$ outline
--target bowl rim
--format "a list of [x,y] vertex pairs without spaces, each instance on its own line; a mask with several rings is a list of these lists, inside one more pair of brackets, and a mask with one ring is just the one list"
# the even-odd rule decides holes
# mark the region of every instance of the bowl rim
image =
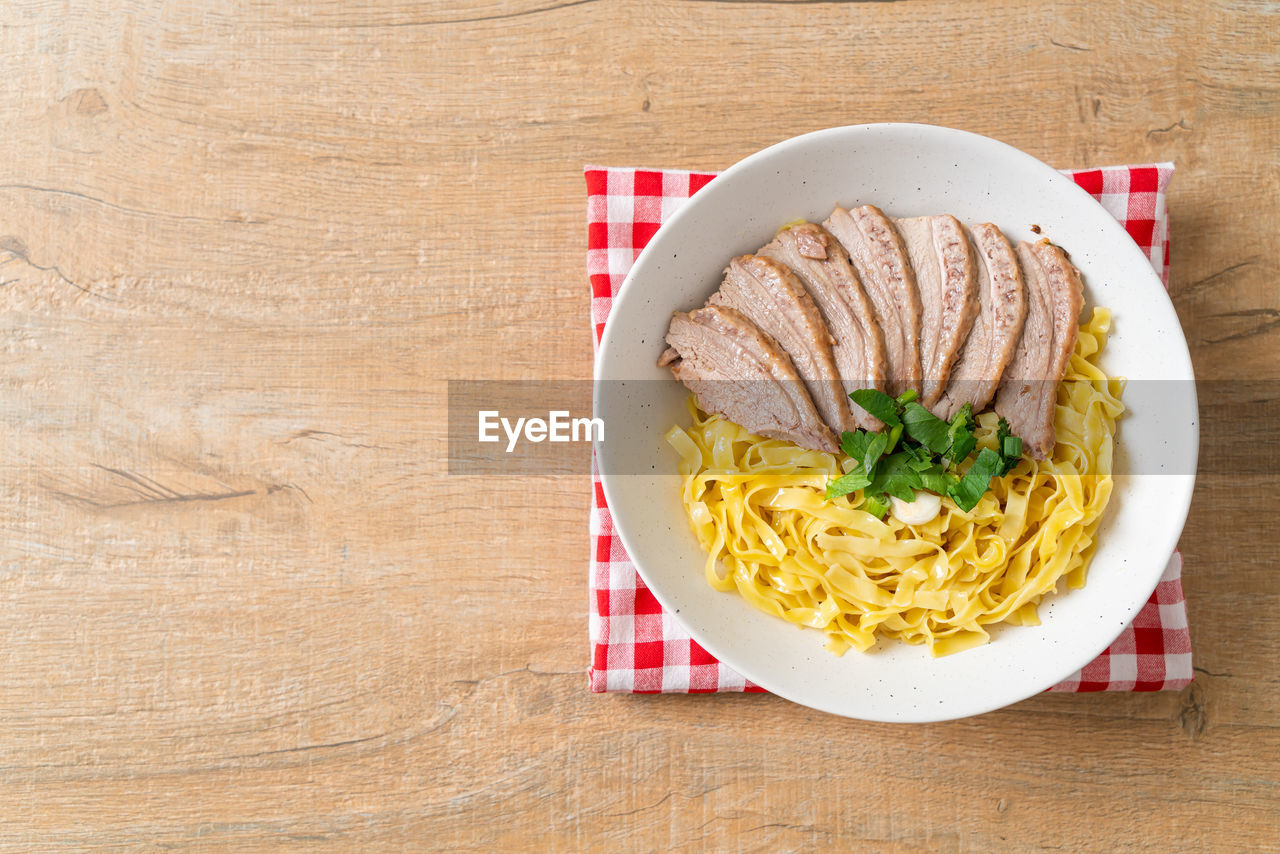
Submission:
[[[614,299],[593,364],[593,412],[601,413],[601,374],[614,348],[627,294],[637,292],[629,287],[633,279],[644,272],[647,260],[660,250],[662,232],[677,230],[701,206],[711,203],[716,195],[716,186],[728,186],[739,174],[787,149],[849,134],[911,132],[966,138],[989,145],[1042,175],[1044,180],[1070,188],[1085,202],[1101,208],[1101,203],[1062,172],[1006,142],[969,131],[926,123],[886,122],[829,127],[787,138],[748,155],[721,172],[660,226],[634,261]],[[843,717],[894,723],[924,723],[965,718],[1000,709],[1042,693],[1098,657],[1130,623],[1132,618],[1114,635],[1105,632],[1105,641],[1080,646],[1071,669],[1028,681],[1033,688],[1011,699],[1004,697],[955,713],[887,716],[854,715],[835,705],[800,699],[781,689],[724,645],[684,619],[677,619],[690,636],[713,656],[765,690],[803,706]],[[1194,381],[1194,368],[1180,321],[1177,326],[1178,374],[1191,380],[1189,404],[1194,417],[1190,427],[1190,475],[1152,475],[1174,480],[1176,521],[1166,528],[1167,535],[1151,549],[1163,558],[1160,571],[1133,589],[1139,610],[1149,599],[1160,582],[1185,527],[1196,480],[1200,432],[1198,393]],[[675,612],[659,585],[655,585],[633,546],[633,532],[612,509],[618,506],[616,478],[601,468],[599,474],[606,503],[611,509],[614,529],[637,572],[666,612]],[[1100,227],[1121,238],[1124,251],[1143,261],[1137,268],[1150,274],[1171,311],[1174,307],[1168,292],[1147,257],[1118,220],[1104,209]]]

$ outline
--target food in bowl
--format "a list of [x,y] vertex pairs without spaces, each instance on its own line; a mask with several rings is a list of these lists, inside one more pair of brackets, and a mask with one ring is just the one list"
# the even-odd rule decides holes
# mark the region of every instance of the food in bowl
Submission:
[[949,215],[893,219],[871,205],[835,210],[825,223],[790,223],[758,252],[731,259],[719,290],[700,309],[674,313],[660,362],[693,392],[690,428],[673,427],[667,439],[681,455],[683,506],[707,556],[706,579],[717,589],[737,592],[758,608],[796,624],[824,630],[832,651],[868,650],[881,635],[926,645],[937,656],[985,643],[992,623],[1035,624],[1037,604],[1065,578],[1069,587],[1083,585],[1096,533],[1111,493],[1111,460],[1123,381],[1107,378],[1096,362],[1110,327],[1110,312],[1097,307],[1081,326],[1082,282],[1065,251],[1046,240],[1012,247],[993,223],[965,227]]

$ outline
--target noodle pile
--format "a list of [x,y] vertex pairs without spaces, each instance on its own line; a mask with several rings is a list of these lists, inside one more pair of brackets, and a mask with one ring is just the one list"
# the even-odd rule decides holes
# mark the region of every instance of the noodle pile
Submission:
[[[682,498],[691,525],[707,555],[705,577],[717,591],[736,591],[755,607],[797,625],[822,629],[834,654],[871,648],[879,635],[925,645],[937,657],[986,643],[990,624],[1038,625],[1037,605],[1065,576],[1068,588],[1082,588],[1095,545],[1094,537],[1112,490],[1112,452],[1124,380],[1108,378],[1096,364],[1112,321],[1109,310],[1096,308],[1081,330],[1058,394],[1055,421],[1057,443],[1049,459],[1041,462],[1025,457],[967,513],[945,497],[940,515],[924,525],[907,526],[890,515],[883,521],[860,509],[861,491],[828,501],[824,493],[828,479],[845,473],[853,463],[845,456],[803,449],[791,443],[755,436],[725,419],[700,412],[691,398],[692,428],[673,427],[666,439],[681,455]],[[998,416],[988,411],[977,416],[978,448],[995,448]]]

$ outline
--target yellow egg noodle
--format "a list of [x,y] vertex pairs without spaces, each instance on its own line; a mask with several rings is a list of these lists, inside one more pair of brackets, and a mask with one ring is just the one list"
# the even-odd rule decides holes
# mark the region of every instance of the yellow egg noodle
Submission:
[[[832,653],[869,649],[879,636],[926,644],[936,657],[986,643],[990,624],[1038,625],[1037,605],[1065,576],[1068,588],[1083,587],[1095,544],[1094,537],[1112,490],[1112,458],[1116,420],[1125,409],[1119,399],[1125,380],[1108,378],[1096,363],[1112,322],[1108,309],[1095,308],[1082,327],[1058,396],[1055,416],[1056,446],[1046,462],[1025,457],[966,513],[945,497],[940,515],[923,525],[909,526],[888,515],[883,521],[857,508],[862,491],[828,501],[824,496],[828,478],[846,473],[853,463],[845,456],[803,449],[791,443],[755,436],[723,418],[702,413],[690,397],[692,428],[673,427],[666,438],[681,456],[682,498],[691,525],[707,555],[705,577],[717,591],[736,591],[755,607],[795,624],[824,630]],[[977,416],[978,447],[995,448],[998,416],[988,411]]]

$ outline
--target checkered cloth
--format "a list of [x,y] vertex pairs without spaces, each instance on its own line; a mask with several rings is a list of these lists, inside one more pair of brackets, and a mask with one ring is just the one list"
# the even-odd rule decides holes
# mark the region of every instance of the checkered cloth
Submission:
[[[593,504],[590,517],[591,556],[589,633],[594,656],[589,670],[590,690],[642,693],[744,691],[763,691],[703,650],[672,615],[665,612],[639,577],[615,532],[598,475],[593,463]],[[594,340],[597,349],[614,298],[639,253],[657,230],[686,200],[715,177],[713,173],[621,168],[586,167],[585,174],[588,193],[588,271],[591,285]],[[1181,689],[1192,681],[1191,649],[1181,582],[1181,555],[1174,553],[1152,598],[1105,652],[1050,691],[1152,691]],[[1168,222],[1164,193],[1174,167],[1170,163],[1065,172],[1115,215],[1168,283]]]

